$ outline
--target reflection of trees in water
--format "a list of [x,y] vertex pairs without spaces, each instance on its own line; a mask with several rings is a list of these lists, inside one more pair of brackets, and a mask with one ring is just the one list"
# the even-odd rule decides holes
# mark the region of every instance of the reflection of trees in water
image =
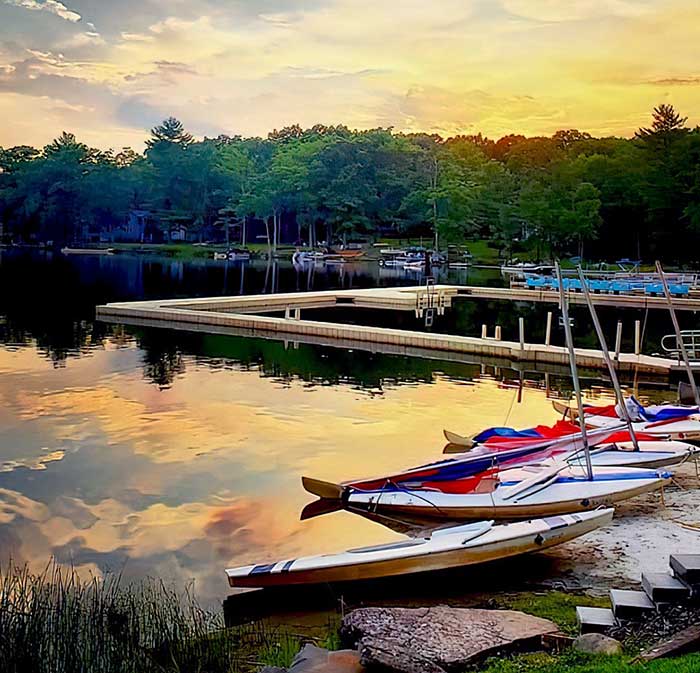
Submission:
[[[300,344],[296,347],[272,340],[191,332],[180,332],[153,328],[140,330],[137,334],[138,345],[145,351],[145,377],[158,385],[171,385],[173,378],[185,370],[184,358],[190,356],[200,365],[216,369],[257,369],[261,376],[284,381],[301,380],[313,385],[331,385],[346,384],[365,390],[380,390],[386,385],[406,383],[431,383],[438,374],[468,381],[477,378],[480,372],[478,365],[424,359],[321,346]],[[163,378],[168,367],[172,369],[170,378]]]
[[37,258],[28,254],[4,256],[0,268],[0,333],[0,343],[33,346],[56,364],[62,363],[69,357],[77,356],[103,344],[105,339],[113,331],[110,326],[94,321],[94,309],[100,294],[93,286],[83,286],[77,269],[61,259]]
[[177,376],[185,373],[185,362],[177,341],[174,337],[175,333],[163,330],[150,330],[140,335],[139,346],[143,351],[143,366],[144,378],[148,380],[162,388],[169,388]]

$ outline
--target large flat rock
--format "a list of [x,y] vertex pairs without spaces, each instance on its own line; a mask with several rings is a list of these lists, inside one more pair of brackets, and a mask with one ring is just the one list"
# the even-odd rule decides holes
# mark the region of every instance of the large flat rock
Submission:
[[369,668],[373,666],[384,667],[405,673],[446,673],[476,663],[489,655],[539,646],[542,635],[558,633],[558,627],[553,622],[516,611],[457,608],[438,606],[429,608],[364,608],[353,611],[342,621],[341,636],[348,645],[355,646],[360,650],[362,663]]

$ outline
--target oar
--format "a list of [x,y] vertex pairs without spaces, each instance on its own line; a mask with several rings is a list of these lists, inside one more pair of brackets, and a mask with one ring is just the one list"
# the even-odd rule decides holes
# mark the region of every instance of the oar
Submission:
[[443,433],[448,442],[455,445],[462,447],[462,451],[466,450],[470,450],[476,446],[476,443],[471,439],[445,429],[444,428]]
[[342,485],[334,483],[303,476],[302,481],[303,487],[310,493],[324,499],[341,499],[345,489]]
[[302,509],[300,516],[300,520],[307,520],[321,515],[338,511],[342,509],[342,503],[337,499],[321,498],[308,504]]

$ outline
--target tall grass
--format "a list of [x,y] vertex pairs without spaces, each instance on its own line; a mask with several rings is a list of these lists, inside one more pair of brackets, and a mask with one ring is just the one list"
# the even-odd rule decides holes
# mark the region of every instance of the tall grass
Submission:
[[81,579],[74,570],[51,563],[40,574],[12,564],[0,568],[0,670],[10,673],[160,673],[168,672],[227,673],[245,669],[241,647],[241,630],[223,629],[223,616],[200,608],[189,588],[179,593],[156,579],[126,584],[119,575]]

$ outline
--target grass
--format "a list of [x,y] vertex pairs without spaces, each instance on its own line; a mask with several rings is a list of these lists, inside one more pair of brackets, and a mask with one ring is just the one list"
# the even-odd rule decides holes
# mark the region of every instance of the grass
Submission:
[[[31,573],[27,567],[11,565],[0,567],[0,668],[5,673],[251,673],[265,665],[287,667],[306,641],[331,650],[340,648],[338,615],[330,616],[327,627],[317,631],[315,637],[293,632],[289,626],[272,627],[263,622],[225,629],[222,614],[206,610],[199,606],[189,587],[179,592],[156,580],[127,583],[118,575],[82,578],[73,570],[51,563],[41,573]],[[489,659],[481,669],[486,673],[658,673],[695,673],[700,670],[700,654],[649,663],[642,667],[630,663],[633,654],[609,658],[593,657],[569,650],[559,654],[539,653]],[[604,600],[557,591],[498,595],[490,602],[491,607],[516,609],[555,621],[566,633],[575,633],[574,610],[575,605],[605,605]]]
[[575,610],[576,606],[603,607],[609,607],[609,600],[604,597],[592,597],[585,594],[569,593],[558,591],[548,591],[543,593],[529,592],[514,594],[499,595],[494,599],[495,607],[517,610],[552,621],[558,625],[563,633],[573,635],[577,634],[577,628]]
[[631,657],[623,655],[619,656],[600,656],[588,655],[572,650],[568,650],[558,656],[544,653],[525,654],[509,658],[490,658],[481,669],[482,673],[640,673],[697,673],[700,669],[700,654],[693,654],[670,659],[662,659],[642,664],[632,663]]
[[474,241],[466,241],[466,246],[472,255],[473,262],[478,264],[495,265],[499,265],[502,263],[499,256],[499,250],[497,247],[493,247],[489,241],[485,240],[476,240]]
[[222,612],[202,609],[189,586],[178,592],[160,581],[151,579],[129,584],[118,575],[81,578],[75,570],[51,563],[41,573],[33,573],[25,566],[8,565],[0,568],[0,667],[3,673],[250,673],[265,665],[288,666],[304,642],[310,641],[329,649],[338,649],[338,618],[333,619],[313,637],[292,633],[288,627],[272,627],[263,621],[226,629]]
[[239,630],[224,629],[222,615],[201,609],[189,589],[178,593],[156,579],[128,585],[118,576],[80,578],[76,572],[51,563],[40,573],[31,573],[27,567],[11,565],[0,568],[0,659],[5,673],[166,673],[206,671],[210,673],[231,673],[245,670],[244,634]]

